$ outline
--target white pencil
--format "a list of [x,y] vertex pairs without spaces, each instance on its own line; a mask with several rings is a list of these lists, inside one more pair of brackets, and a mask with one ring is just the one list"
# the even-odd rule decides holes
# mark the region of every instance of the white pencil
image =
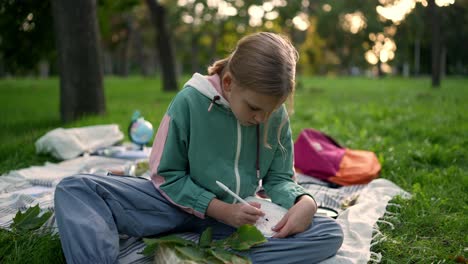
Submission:
[[[245,204],[253,207],[252,205],[248,203],[243,199],[237,195],[237,194],[232,191],[226,186],[222,183],[218,181],[216,181],[217,185],[220,187],[225,191],[231,195],[243,204]],[[263,218],[265,218],[266,221],[270,221],[264,215]]]
[[231,195],[239,201],[244,204],[252,206],[244,200],[222,183],[218,181],[216,181],[217,185],[223,189],[225,191]]

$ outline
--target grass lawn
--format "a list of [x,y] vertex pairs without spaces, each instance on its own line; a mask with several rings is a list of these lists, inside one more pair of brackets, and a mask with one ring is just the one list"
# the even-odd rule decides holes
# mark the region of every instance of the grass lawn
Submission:
[[[304,128],[312,127],[328,133],[349,148],[375,151],[382,163],[381,177],[391,180],[414,195],[411,200],[394,199],[401,207],[388,207],[390,211],[396,213],[395,217],[386,219],[395,225],[393,230],[386,224],[380,226],[386,238],[371,249],[383,255],[382,263],[455,263],[455,257],[468,257],[468,79],[453,79],[443,80],[441,89],[431,89],[429,78],[413,79],[392,78],[380,80],[357,78],[309,78],[303,77],[295,98],[295,115],[291,118],[294,137]],[[40,165],[47,161],[55,161],[49,156],[35,155],[34,142],[49,130],[58,127],[77,127],[87,125],[117,123],[124,132],[134,110],[138,109],[156,128],[174,93],[161,93],[159,80],[134,77],[126,79],[110,78],[105,79],[107,107],[107,116],[90,117],[65,125],[61,124],[59,118],[59,79],[39,80],[32,79],[0,80],[0,174],[31,165]],[[59,263],[64,261],[59,252],[59,241],[49,238],[45,240],[32,235],[22,236],[18,235],[13,238],[4,232],[0,232],[0,263]],[[4,249],[13,243],[14,249]]]

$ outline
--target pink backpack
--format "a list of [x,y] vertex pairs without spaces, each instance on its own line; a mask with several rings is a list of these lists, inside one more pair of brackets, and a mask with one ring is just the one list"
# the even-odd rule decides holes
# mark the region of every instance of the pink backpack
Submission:
[[331,137],[319,131],[312,129],[304,129],[300,134],[294,145],[294,157],[295,167],[298,172],[332,183],[340,185],[365,184],[377,177],[381,169],[381,166],[376,156],[373,152],[360,150],[353,150],[343,147],[339,144]]

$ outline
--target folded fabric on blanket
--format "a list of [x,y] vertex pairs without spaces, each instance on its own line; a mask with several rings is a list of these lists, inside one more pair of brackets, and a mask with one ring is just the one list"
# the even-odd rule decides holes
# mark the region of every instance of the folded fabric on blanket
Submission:
[[35,145],[37,153],[49,153],[56,158],[62,160],[72,159],[86,152],[92,152],[100,148],[110,146],[120,141],[124,138],[124,135],[116,124],[111,124],[109,125],[100,125],[66,129],[62,128],[58,128],[50,131],[36,141]]
[[323,207],[330,208],[340,213],[347,207],[347,200],[354,200],[358,197],[360,192],[367,186],[367,184],[351,185],[338,188],[330,188],[328,183],[320,180],[316,178],[302,174],[297,173],[296,176],[297,182],[311,193],[315,199],[319,207]]
[[[344,242],[337,255],[323,262],[324,264],[341,263],[366,263],[374,257],[375,262],[379,262],[378,254],[370,252],[373,232],[377,230],[376,222],[385,214],[388,201],[398,194],[409,198],[409,194],[390,181],[383,179],[376,179],[365,185],[354,185],[338,188],[329,188],[325,183],[311,177],[298,174],[297,178],[298,182],[313,194],[319,206],[329,207],[340,213],[337,220],[344,232]],[[53,210],[53,199],[55,184],[62,179],[67,176],[79,173],[90,173],[100,175],[106,174],[110,170],[123,170],[134,163],[128,160],[94,156],[86,156],[56,164],[47,163],[43,166],[35,166],[28,168],[14,171],[0,177],[0,228],[8,228],[18,210],[25,210],[29,207],[38,204],[42,210]],[[146,257],[139,253],[144,249],[144,244],[140,238],[135,238],[122,236],[120,243],[119,263],[152,263],[152,258]],[[199,235],[192,233],[183,233],[182,237],[196,241]],[[354,205],[346,204],[348,200],[356,201]],[[54,218],[47,225],[54,226]],[[143,176],[149,178],[149,173]]]

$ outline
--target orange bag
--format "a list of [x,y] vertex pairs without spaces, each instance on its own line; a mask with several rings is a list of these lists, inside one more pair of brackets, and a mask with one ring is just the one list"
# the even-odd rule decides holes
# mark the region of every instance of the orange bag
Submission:
[[346,148],[345,153],[340,163],[338,171],[335,176],[330,177],[328,181],[341,185],[365,184],[376,178],[378,176],[381,169],[381,166],[376,156],[373,152],[360,150],[352,150]]

